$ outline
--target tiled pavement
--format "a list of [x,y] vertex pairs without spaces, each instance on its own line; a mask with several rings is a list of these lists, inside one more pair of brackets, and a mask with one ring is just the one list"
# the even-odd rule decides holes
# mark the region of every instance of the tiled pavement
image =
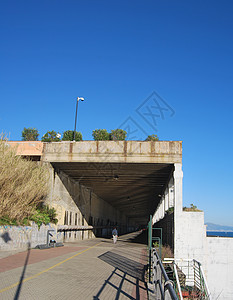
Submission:
[[116,245],[109,239],[96,239],[81,241],[74,243],[66,243],[64,247],[53,248],[44,250],[32,249],[28,251],[17,253],[0,259],[0,299],[6,300],[17,299],[27,300],[40,299],[55,299],[102,300],[147,299],[147,293],[144,278],[144,267],[147,262],[146,246],[136,242],[138,233],[134,233],[121,236]]

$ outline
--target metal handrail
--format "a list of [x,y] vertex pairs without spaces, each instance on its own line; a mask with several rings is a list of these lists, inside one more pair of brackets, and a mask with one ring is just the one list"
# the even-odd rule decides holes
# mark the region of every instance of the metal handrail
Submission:
[[193,262],[194,273],[197,268],[197,279],[194,284],[196,284],[199,288],[201,291],[202,289],[206,298],[207,299],[211,299],[210,291],[209,290],[203,269],[201,263],[194,259]]
[[174,268],[174,272],[176,280],[177,287],[179,299],[182,300],[183,300],[183,298],[181,288],[178,274],[176,264],[173,264]]
[[178,300],[178,299],[173,286],[173,282],[169,279],[161,261],[155,249],[153,247],[152,255],[152,259],[153,275],[152,275],[154,287],[154,291],[157,300]]
[[[179,286],[179,278],[177,273],[176,275],[176,271],[177,265],[181,271],[186,275],[186,286],[192,286],[197,288],[200,292],[199,299],[211,300],[211,296],[210,292],[208,288],[207,282],[201,263],[194,259],[178,259],[174,260],[174,258],[169,258],[164,261],[173,262],[173,267],[175,275],[177,286],[178,288]],[[178,296],[182,299],[182,293],[179,292]]]

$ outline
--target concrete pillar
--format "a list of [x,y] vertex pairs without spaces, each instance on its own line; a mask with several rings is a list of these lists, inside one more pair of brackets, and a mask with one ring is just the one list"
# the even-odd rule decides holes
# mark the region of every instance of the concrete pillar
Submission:
[[175,213],[179,213],[182,212],[183,208],[182,193],[182,185],[183,177],[182,164],[180,163],[175,163],[174,180],[174,209]]
[[165,206],[165,213],[169,208],[169,188],[167,187],[165,191],[165,204],[164,202]]
[[182,231],[184,219],[182,217],[183,208],[182,193],[182,183],[183,179],[182,164],[180,163],[176,163],[175,166],[175,170],[173,175],[174,177],[174,228],[174,256],[176,259],[178,255],[179,245],[179,244],[182,240]]
[[162,213],[161,218],[164,218],[165,212],[165,199],[163,194],[161,201],[161,203]]
[[159,221],[161,218],[161,214],[162,216],[161,209],[161,203],[160,201],[159,208]]
[[169,204],[169,208],[172,207],[174,207],[174,181],[173,177],[172,177],[169,182],[168,187],[169,188],[168,192]]

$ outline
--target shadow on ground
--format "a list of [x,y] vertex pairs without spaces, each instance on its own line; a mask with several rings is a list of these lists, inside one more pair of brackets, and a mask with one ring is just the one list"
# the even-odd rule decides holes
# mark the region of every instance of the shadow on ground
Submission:
[[[99,300],[100,298],[104,298],[107,292],[111,288],[113,292],[109,295],[110,299],[117,300],[124,296],[125,299],[142,299],[142,297],[140,296],[144,294],[143,299],[147,299],[146,297],[147,293],[147,289],[145,280],[145,276],[146,266],[138,261],[140,257],[141,250],[138,249],[138,252],[132,253],[130,252],[130,248],[119,245],[113,251],[109,251],[97,257],[106,263],[114,267],[114,271],[112,272],[96,295],[92,298],[95,300]],[[146,244],[147,236],[146,232],[131,234],[123,236],[118,240],[121,242],[135,243]],[[133,258],[137,259],[137,261],[124,256],[124,254]],[[121,253],[122,255],[118,254]]]
[[[139,231],[132,234],[133,233],[123,235],[118,237],[118,241],[123,242],[131,243],[135,243],[147,245],[148,243],[148,231],[146,230],[142,230],[144,231]],[[107,242],[112,243],[112,237],[105,237],[105,240],[101,241],[103,242]]]
[[148,241],[148,239],[147,230],[144,230],[142,231],[133,237],[128,239],[127,238],[127,242],[129,242],[141,244],[147,245]]

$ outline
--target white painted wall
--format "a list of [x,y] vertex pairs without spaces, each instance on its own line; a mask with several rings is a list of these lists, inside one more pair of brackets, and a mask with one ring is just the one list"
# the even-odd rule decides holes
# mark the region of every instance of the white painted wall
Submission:
[[207,279],[207,283],[213,300],[233,300],[233,238],[209,237],[206,236],[206,227],[204,224],[204,212],[190,212],[182,211],[176,218],[176,226],[175,255],[175,259],[195,259],[201,263]]
[[207,270],[207,274],[206,272],[209,287],[213,300],[217,299],[232,300],[233,298],[233,238],[211,237],[206,237],[206,242],[207,249],[206,256]]
[[[204,212],[191,212],[183,211],[182,188],[183,175],[181,163],[176,163],[173,175],[174,183],[174,191],[172,194],[174,201],[174,254],[175,260],[184,259],[195,259],[201,263],[207,279],[207,283],[213,300],[228,300],[233,299],[233,238],[206,237],[206,227],[204,224]],[[161,205],[163,205],[163,198],[153,217],[153,221],[154,223],[163,218],[163,214],[161,214]],[[164,199],[168,199],[165,196]]]
[[175,237],[175,259],[181,259],[183,258],[188,259],[196,259],[202,263],[205,255],[205,250],[206,228],[204,224],[204,212],[191,212],[183,211],[178,213],[180,214],[175,218],[176,225],[175,228],[176,232]]

